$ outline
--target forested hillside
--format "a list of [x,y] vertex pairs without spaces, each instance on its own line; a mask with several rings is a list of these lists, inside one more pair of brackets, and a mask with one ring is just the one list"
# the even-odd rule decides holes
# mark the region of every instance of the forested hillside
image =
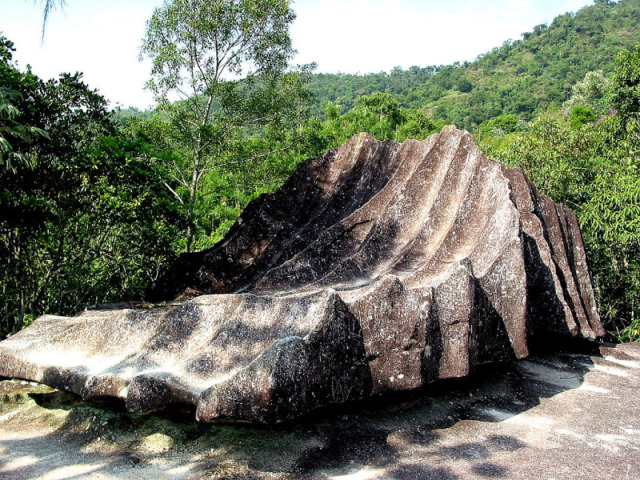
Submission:
[[[587,72],[601,70],[606,74],[612,71],[616,54],[622,49],[631,49],[640,38],[640,0],[622,0],[618,3],[608,0],[596,0],[594,5],[583,8],[576,13],[569,13],[556,17],[550,25],[539,25],[518,40],[509,40],[472,62],[447,66],[415,66],[406,71],[396,67],[392,72],[361,75],[319,73],[313,76],[310,88],[317,98],[313,114],[321,115],[329,101],[339,105],[343,111],[349,110],[360,96],[380,92],[391,93],[402,107],[425,109],[436,120],[470,129],[484,121],[501,114],[515,114],[529,120],[551,103],[560,104],[570,96],[572,86],[583,78]],[[438,46],[425,45],[425,58],[428,59],[428,51]]]

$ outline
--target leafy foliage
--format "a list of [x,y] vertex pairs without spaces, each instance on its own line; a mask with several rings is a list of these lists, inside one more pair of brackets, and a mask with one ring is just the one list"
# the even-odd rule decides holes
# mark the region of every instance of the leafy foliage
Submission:
[[12,153],[18,158],[29,160],[2,164],[0,171],[0,257],[3,268],[0,272],[0,287],[3,300],[0,304],[1,334],[22,328],[26,320],[42,313],[73,313],[90,303],[138,297],[147,282],[152,281],[159,267],[172,253],[174,215],[164,189],[158,187],[155,169],[145,156],[142,145],[121,138],[106,108],[106,100],[83,83],[79,74],[63,74],[59,80],[42,81],[30,72],[20,72],[11,64],[10,43],[3,38],[0,68],[0,85],[12,92],[12,133],[20,125],[25,132],[47,132],[40,135],[10,135]]
[[83,83],[79,73],[46,82],[12,65],[13,44],[0,35],[0,260],[6,267],[0,271],[0,334],[12,333],[42,313],[70,314],[90,303],[136,298],[178,252],[206,248],[220,240],[250,200],[279,186],[303,159],[320,155],[364,130],[381,139],[425,138],[447,122],[474,129],[478,142],[489,156],[523,169],[541,191],[576,210],[588,250],[603,320],[613,338],[640,341],[640,174],[640,46],[626,51],[640,39],[640,0],[600,1],[575,13],[558,16],[549,26],[541,25],[469,63],[428,67],[366,75],[316,74],[309,83],[310,68],[290,69],[293,53],[288,29],[295,16],[288,0],[169,0],[150,18],[142,52],[154,62],[150,86],[160,102],[155,112],[119,111],[111,115],[103,98]]
[[607,96],[612,87],[610,78],[606,77],[601,70],[593,72],[588,72],[583,80],[575,84],[572,89],[571,97],[565,102],[563,106],[566,111],[573,111],[574,107],[579,106],[586,108],[599,115],[605,115],[609,107],[609,102]]
[[[13,144],[16,141],[28,142],[34,137],[40,136],[49,137],[44,131],[36,127],[22,123],[18,119],[21,113],[15,104],[23,98],[22,93],[11,87],[11,80],[15,81],[20,75],[17,71],[8,70],[3,73],[8,77],[14,77],[4,81],[0,87],[0,163],[4,163],[4,168],[13,169],[16,162],[28,164],[30,160],[26,155],[14,149]],[[13,42],[0,35],[0,59],[5,65],[12,60]]]
[[612,104],[625,119],[637,119],[640,112],[640,42],[636,47],[635,51],[628,50],[624,50],[619,53],[616,58],[616,68],[613,73],[612,78],[612,88],[610,98]]
[[390,140],[403,141],[408,138],[423,139],[441,129],[443,125],[435,122],[421,110],[401,108],[395,98],[388,94],[378,92],[370,96],[363,96],[358,99],[354,108],[342,115],[338,106],[331,103],[327,105],[326,120],[323,122],[317,119],[310,120],[305,132],[306,150],[310,156],[320,156],[328,149],[338,147],[355,134],[366,131],[381,140]]
[[[204,0],[173,0],[156,9],[149,23],[141,52],[153,61],[152,78],[149,85],[160,103],[165,140],[158,139],[158,143],[173,153],[165,185],[182,206],[187,222],[185,250],[190,252],[197,227],[198,212],[204,211],[203,198],[212,194],[211,189],[202,190],[204,185],[237,174],[240,165],[243,173],[255,174],[264,159],[280,149],[283,141],[292,137],[286,134],[287,128],[301,117],[304,103],[308,97],[304,89],[304,72],[286,71],[294,52],[289,35],[289,26],[295,17],[288,0],[230,0],[219,2]],[[251,134],[260,134],[271,141],[254,141]],[[244,177],[240,184],[244,185],[253,181]]]
[[639,341],[637,311],[640,299],[640,170],[640,105],[633,100],[640,89],[640,45],[633,51],[626,51],[618,55],[606,97],[611,106],[606,116],[596,119],[594,112],[576,103],[571,116],[556,110],[550,111],[531,122],[525,132],[514,137],[507,143],[493,149],[488,145],[491,155],[505,163],[521,167],[536,186],[545,194],[570,206],[577,214],[591,262],[591,268],[598,291],[601,315],[612,337]]

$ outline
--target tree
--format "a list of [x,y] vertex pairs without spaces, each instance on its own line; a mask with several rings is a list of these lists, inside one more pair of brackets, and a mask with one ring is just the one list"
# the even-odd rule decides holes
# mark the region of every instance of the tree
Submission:
[[607,81],[609,85],[607,113],[595,122],[596,116],[592,111],[579,105],[575,106],[571,116],[552,110],[532,121],[524,132],[492,152],[492,156],[512,166],[520,166],[541,192],[573,208],[580,223],[598,296],[599,309],[605,326],[613,338],[640,341],[640,317],[637,312],[640,300],[640,47],[632,51],[624,51],[617,56],[614,72]]
[[271,134],[281,133],[289,121],[296,122],[302,113],[301,105],[307,97],[304,88],[304,71],[289,71],[289,63],[294,54],[288,30],[295,17],[288,0],[173,0],[156,9],[148,23],[141,54],[152,60],[152,77],[147,86],[153,91],[172,130],[173,147],[182,156],[171,164],[173,181],[165,185],[184,207],[188,222],[186,250],[190,252],[194,235],[194,215],[198,202],[211,192],[201,192],[204,180],[213,172],[244,165],[248,166],[268,156],[272,151],[247,147],[246,140],[253,134],[267,132]]
[[504,134],[512,133],[521,130],[524,122],[516,115],[510,114],[508,115],[500,115],[489,120],[483,122],[479,125],[477,130],[482,133],[490,134],[498,136]]
[[586,124],[597,120],[597,116],[593,111],[588,108],[578,105],[572,109],[570,118],[570,122],[572,127],[577,129]]
[[616,67],[612,76],[612,89],[610,98],[613,105],[620,113],[626,119],[633,117],[637,119],[640,114],[640,42],[634,50],[623,50],[616,56]]
[[566,111],[571,112],[578,106],[584,107],[599,115],[606,115],[609,104],[607,97],[612,87],[611,80],[600,70],[589,72],[586,74],[583,80],[575,84],[572,89],[572,96],[562,105]]
[[27,125],[19,121],[21,113],[15,104],[23,99],[22,93],[13,86],[13,82],[22,77],[21,73],[11,67],[12,53],[15,50],[11,41],[0,35],[0,75],[5,77],[0,88],[0,165],[7,169],[13,169],[16,163],[28,164],[30,159],[22,152],[16,150],[13,145],[18,141],[28,143],[37,136],[49,137],[43,130],[31,125]]
[[172,231],[177,219],[172,198],[159,180],[159,172],[147,153],[144,143],[122,137],[113,122],[105,99],[82,82],[80,74],[62,74],[58,80],[43,81],[29,71],[21,72],[11,61],[12,43],[0,35],[0,86],[10,92],[11,114],[0,119],[2,137],[10,147],[11,163],[3,162],[0,168],[0,335],[16,331],[41,313],[73,314],[88,304],[139,297],[174,249]]
[[381,140],[393,140],[401,142],[409,138],[422,139],[440,130],[444,124],[437,123],[427,114],[422,110],[404,108],[400,107],[394,97],[388,93],[376,92],[371,95],[358,97],[354,107],[340,116],[341,107],[332,103],[328,104],[326,114],[327,119],[323,122],[316,118],[311,119],[305,129],[305,152],[312,156],[321,156],[327,149],[339,147],[352,136],[361,132],[367,132]]

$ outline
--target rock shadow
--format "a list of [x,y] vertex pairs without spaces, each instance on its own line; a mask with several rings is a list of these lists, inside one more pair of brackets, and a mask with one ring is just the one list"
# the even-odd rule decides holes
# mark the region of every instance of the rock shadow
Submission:
[[[555,354],[551,355],[538,355],[522,361],[481,367],[469,378],[436,383],[416,392],[387,394],[371,399],[338,407],[326,408],[308,415],[304,420],[275,427],[307,439],[307,446],[299,451],[290,468],[283,469],[283,464],[264,460],[272,457],[268,450],[256,452],[248,461],[252,469],[261,471],[299,474],[306,478],[322,478],[329,473],[333,476],[353,474],[362,469],[384,469],[386,473],[383,478],[402,479],[407,478],[463,478],[444,468],[428,468],[423,465],[404,463],[403,456],[405,447],[427,448],[441,461],[466,462],[475,475],[484,478],[502,478],[508,476],[509,466],[495,461],[493,457],[505,452],[515,452],[527,445],[516,437],[505,435],[490,435],[481,442],[466,442],[438,447],[447,430],[464,421],[501,422],[539,405],[541,400],[580,386],[592,363],[588,356],[576,354]],[[391,441],[393,437],[401,439],[402,447]]]
[[[52,446],[63,442],[79,452],[93,447],[98,437],[112,445],[110,453],[95,453],[88,457],[103,466],[91,473],[107,472],[114,468],[142,476],[153,470],[149,463],[166,453],[143,453],[130,447],[150,435],[159,434],[171,437],[174,443],[170,453],[177,463],[197,460],[195,468],[182,478],[194,478],[195,471],[213,478],[256,478],[311,479],[354,474],[362,470],[385,472],[378,477],[397,480],[412,479],[464,479],[454,465],[479,478],[504,478],[509,476],[511,466],[503,461],[504,453],[514,452],[527,446],[522,440],[508,435],[489,435],[481,439],[451,442],[448,429],[462,428],[465,421],[493,423],[503,421],[539,405],[541,400],[580,386],[593,363],[588,355],[578,353],[536,354],[526,360],[480,367],[468,378],[435,383],[417,391],[382,395],[374,398],[315,410],[300,419],[270,426],[232,423],[199,424],[176,410],[145,416],[124,412],[123,407],[83,401],[74,395],[57,392],[31,395],[43,409],[69,409],[67,420],[55,431],[42,439]],[[37,460],[53,466],[62,461],[57,453],[43,450]],[[11,470],[11,478],[31,478],[35,467],[27,465]],[[154,470],[158,478],[171,477],[169,473],[176,465],[169,462],[164,470]],[[21,440],[2,444],[7,452],[19,451]],[[421,451],[420,460],[408,452]]]

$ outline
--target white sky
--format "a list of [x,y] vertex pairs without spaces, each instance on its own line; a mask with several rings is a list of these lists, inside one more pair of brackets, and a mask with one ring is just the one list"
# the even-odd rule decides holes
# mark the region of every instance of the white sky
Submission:
[[[519,39],[521,33],[532,30],[535,25],[551,22],[555,16],[592,4],[591,0],[298,0],[293,4],[298,17],[292,28],[292,37],[298,53],[297,63],[317,62],[317,73],[361,73],[389,71],[396,66],[403,67],[437,65],[469,60],[500,45],[507,39]],[[151,69],[148,63],[138,61],[138,53],[146,22],[163,0],[68,0],[64,11],[52,11],[43,45],[41,41],[42,11],[33,0],[0,0],[0,31],[16,44],[15,58],[23,69],[29,63],[37,75],[46,79],[55,77],[62,72],[84,72],[85,82],[116,104],[146,108],[154,103],[151,94],[142,89]]]

